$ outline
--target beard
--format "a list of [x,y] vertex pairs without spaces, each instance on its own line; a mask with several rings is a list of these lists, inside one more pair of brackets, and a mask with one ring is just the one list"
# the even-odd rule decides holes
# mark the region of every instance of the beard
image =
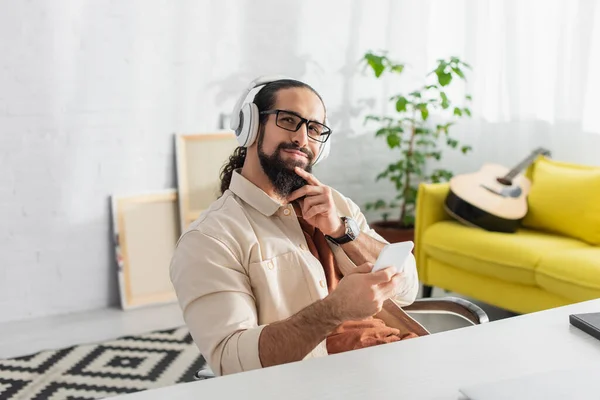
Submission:
[[[265,153],[263,148],[264,126],[262,126],[259,134],[258,147],[258,157],[262,168],[273,186],[276,193],[282,198],[287,198],[291,193],[309,183],[294,171],[294,167],[299,167],[310,173],[312,170],[312,162],[314,158],[314,153],[307,148],[301,148],[293,143],[285,142],[280,144],[270,156]],[[299,151],[307,155],[307,163],[297,160],[284,160],[281,156],[281,150],[294,150]]]

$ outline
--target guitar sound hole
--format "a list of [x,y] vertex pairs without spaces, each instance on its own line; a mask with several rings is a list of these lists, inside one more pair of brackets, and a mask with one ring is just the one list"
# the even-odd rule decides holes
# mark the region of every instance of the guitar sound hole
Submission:
[[498,177],[500,178],[497,178],[497,182],[505,186],[510,186],[512,185],[512,181],[508,179],[502,177]]

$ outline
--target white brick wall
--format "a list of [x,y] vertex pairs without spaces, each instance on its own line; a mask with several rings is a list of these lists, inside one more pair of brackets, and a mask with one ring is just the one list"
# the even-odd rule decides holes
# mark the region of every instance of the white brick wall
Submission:
[[[216,130],[220,112],[229,112],[240,89],[259,74],[281,73],[303,78],[314,84],[326,98],[336,130],[332,157],[315,170],[321,178],[361,204],[390,193],[388,184],[374,184],[375,175],[392,159],[392,153],[363,126],[359,100],[389,96],[387,89],[355,74],[356,62],[364,51],[397,42],[397,33],[379,22],[388,20],[387,4],[375,9],[358,0],[340,9],[338,1],[324,2],[318,0],[286,2],[283,11],[281,0],[143,1],[0,1],[0,322],[117,305],[116,275],[110,238],[108,196],[169,188],[174,185],[173,134]],[[508,126],[479,125],[464,130],[476,138],[478,153],[467,159],[452,156],[448,162],[461,172],[476,168],[486,159],[510,163],[521,158],[538,139],[556,145],[558,158],[597,163],[598,137],[582,136],[582,146],[573,146],[565,133],[577,134],[577,127],[549,127],[548,135],[524,141],[526,133]],[[282,25],[281,12],[297,16]],[[320,30],[310,29],[306,24],[308,15]],[[515,146],[501,147],[499,143],[514,140]]]
[[[337,93],[340,68],[346,63],[344,55],[347,32],[339,29],[352,17],[347,9],[341,10],[333,3],[323,6],[320,1],[288,2],[284,11],[279,1],[195,0],[172,2],[166,0],[140,1],[42,1],[16,2],[0,0],[0,322],[116,305],[118,297],[109,223],[109,195],[165,189],[174,186],[173,133],[209,132],[218,128],[219,113],[229,112],[242,87],[258,75],[280,73],[320,82],[324,92]],[[318,5],[324,19],[336,14],[338,25],[320,24],[329,28],[307,35],[304,14]],[[343,44],[334,51],[321,45],[324,33]],[[296,17],[282,23],[281,11]],[[320,45],[320,55],[304,55]]]

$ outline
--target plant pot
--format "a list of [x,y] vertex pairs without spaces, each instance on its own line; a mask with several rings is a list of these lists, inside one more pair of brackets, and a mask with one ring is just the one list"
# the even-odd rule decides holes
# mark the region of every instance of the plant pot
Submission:
[[370,224],[370,226],[373,229],[380,235],[389,242],[394,243],[408,241],[414,241],[414,227],[409,228],[401,226],[398,222],[392,221],[376,221]]

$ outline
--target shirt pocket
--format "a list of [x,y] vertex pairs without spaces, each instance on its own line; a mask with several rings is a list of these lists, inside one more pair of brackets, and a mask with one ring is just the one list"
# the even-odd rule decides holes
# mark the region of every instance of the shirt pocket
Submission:
[[289,317],[306,307],[323,296],[319,293],[319,284],[315,277],[315,272],[310,270],[307,261],[298,251],[291,251],[260,262],[250,263],[249,268],[249,274],[252,288],[256,301],[257,312],[260,325],[275,322]]

